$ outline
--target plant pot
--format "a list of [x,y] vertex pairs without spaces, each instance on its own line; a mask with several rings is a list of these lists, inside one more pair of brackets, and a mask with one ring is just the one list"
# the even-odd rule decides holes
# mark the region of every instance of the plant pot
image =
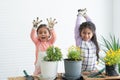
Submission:
[[108,66],[110,65],[105,65],[106,69],[105,69],[107,77],[108,76],[118,76],[118,74],[116,70],[116,65],[114,65]]
[[54,80],[55,79],[57,75],[58,61],[42,61],[41,64],[41,73],[40,77],[43,79]]
[[120,72],[120,64],[119,62],[118,66],[119,74]]
[[81,73],[82,61],[71,61],[68,59],[64,59],[65,72],[64,77],[68,80],[75,80],[80,78],[81,77]]

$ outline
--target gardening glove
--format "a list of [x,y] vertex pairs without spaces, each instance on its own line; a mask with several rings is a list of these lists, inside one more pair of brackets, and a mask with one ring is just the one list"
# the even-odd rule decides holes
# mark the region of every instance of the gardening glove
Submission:
[[82,14],[80,15],[84,16],[86,15],[87,10],[85,7],[84,9],[80,9],[78,10],[78,14]]
[[39,17],[37,17],[35,21],[34,19],[32,23],[33,23],[33,28],[37,28],[42,21],[41,19],[39,22]]
[[47,17],[48,27],[51,29],[53,29],[54,25],[57,24],[56,19],[51,20],[53,19],[51,18],[48,19]]

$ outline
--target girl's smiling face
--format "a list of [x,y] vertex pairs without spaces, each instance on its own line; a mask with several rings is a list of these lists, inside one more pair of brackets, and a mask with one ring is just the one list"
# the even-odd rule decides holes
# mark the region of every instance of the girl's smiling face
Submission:
[[45,42],[46,40],[47,42],[50,36],[50,34],[47,28],[45,27],[41,27],[43,28],[39,28],[38,33],[37,32],[38,38],[39,40]]
[[82,30],[80,34],[81,38],[85,41],[87,41],[91,40],[91,39],[93,36],[93,32],[90,30],[92,29],[86,28]]

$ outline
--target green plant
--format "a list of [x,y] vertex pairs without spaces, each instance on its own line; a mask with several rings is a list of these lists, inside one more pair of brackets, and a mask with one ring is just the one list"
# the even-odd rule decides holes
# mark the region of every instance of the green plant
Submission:
[[52,46],[48,47],[48,48],[46,52],[47,56],[44,57],[44,60],[47,61],[58,61],[62,59],[62,53],[60,48]]
[[114,36],[110,35],[110,40],[106,39],[103,37],[102,36],[104,43],[104,47],[105,47],[104,51],[106,54],[105,58],[104,56],[104,61],[106,65],[114,65],[120,63],[120,48],[119,39],[115,39],[117,38],[113,35]]
[[110,40],[106,39],[102,36],[104,43],[104,47],[106,47],[106,50],[103,51],[107,52],[105,51],[112,49],[114,51],[118,50],[119,49],[120,49],[119,39],[116,39],[115,35],[110,35]]
[[67,55],[69,60],[74,61],[78,61],[82,60],[81,53],[82,55],[82,52],[80,48],[76,46],[73,46],[73,45],[69,47],[68,51],[68,55]]

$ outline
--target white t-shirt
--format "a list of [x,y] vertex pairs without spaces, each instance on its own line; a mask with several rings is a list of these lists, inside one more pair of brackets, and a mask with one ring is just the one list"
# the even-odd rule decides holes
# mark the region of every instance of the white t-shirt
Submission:
[[39,50],[38,55],[38,62],[37,60],[36,66],[40,66],[41,62],[47,54],[46,55],[46,51],[43,52]]

